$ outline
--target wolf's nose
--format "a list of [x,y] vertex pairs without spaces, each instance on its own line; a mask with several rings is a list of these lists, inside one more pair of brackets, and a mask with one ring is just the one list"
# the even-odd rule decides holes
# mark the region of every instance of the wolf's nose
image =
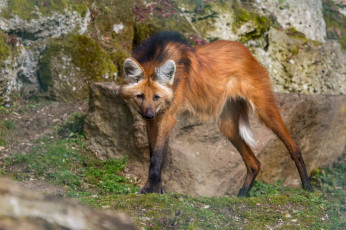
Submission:
[[148,120],[150,120],[154,118],[155,116],[155,114],[153,110],[152,109],[148,109],[144,115],[143,117]]

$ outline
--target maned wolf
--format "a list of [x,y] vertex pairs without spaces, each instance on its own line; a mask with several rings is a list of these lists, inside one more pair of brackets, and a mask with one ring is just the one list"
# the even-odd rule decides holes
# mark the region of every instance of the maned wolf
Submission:
[[248,110],[255,112],[260,120],[280,138],[287,148],[299,172],[303,187],[308,190],[313,191],[308,177],[303,159],[299,148],[292,139],[287,130],[278,111],[267,71],[255,59],[247,48],[238,42],[220,40],[193,48],[176,32],[161,32],[144,41],[124,63],[124,76],[126,83],[120,87],[120,94],[145,118],[150,150],[150,164],[148,181],[140,191],[142,193],[162,192],[161,170],[165,157],[167,145],[171,131],[176,121],[176,116],[186,109],[203,120],[211,119],[217,119],[220,130],[231,142],[240,153],[245,163],[247,170],[247,175],[244,183],[238,195],[243,197],[247,195],[260,169],[260,163],[250,148],[254,143],[248,119]]

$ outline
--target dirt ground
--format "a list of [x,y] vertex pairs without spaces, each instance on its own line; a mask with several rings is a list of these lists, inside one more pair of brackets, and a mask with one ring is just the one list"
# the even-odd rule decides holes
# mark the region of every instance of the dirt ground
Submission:
[[[59,126],[65,123],[70,118],[73,113],[86,113],[88,108],[88,102],[66,102],[46,101],[34,102],[26,100],[16,100],[9,106],[4,106],[2,111],[0,114],[0,122],[9,121],[16,127],[6,135],[7,145],[3,146],[0,146],[0,166],[4,163],[5,159],[12,156],[14,154],[29,154],[33,147],[41,144],[40,141],[44,138],[53,138]],[[46,194],[52,194],[60,196],[64,196],[64,188],[50,184],[42,180],[32,179],[27,181],[19,182],[26,188],[33,190],[42,192]]]

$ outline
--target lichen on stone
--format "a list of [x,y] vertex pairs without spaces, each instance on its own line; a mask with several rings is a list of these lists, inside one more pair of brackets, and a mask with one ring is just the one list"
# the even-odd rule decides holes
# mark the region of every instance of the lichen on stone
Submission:
[[9,56],[11,56],[11,48],[7,43],[7,39],[8,39],[6,34],[0,31],[0,66],[2,66],[4,60],[8,59]]
[[[257,14],[251,8],[245,7],[237,1],[234,0],[230,1],[214,0],[216,1],[177,1],[178,7],[187,17],[202,36],[208,41],[213,41],[218,39],[235,40],[245,43],[251,40],[253,41],[264,38],[271,25],[271,21],[268,17]],[[257,40],[256,43],[260,43]]]
[[[86,97],[88,94],[88,84],[93,81],[113,81],[118,71],[117,67],[113,62],[110,55],[95,41],[84,35],[71,35],[65,39],[52,41],[46,51],[40,63],[39,77],[42,89],[51,93],[52,96],[57,98],[61,97],[65,99],[82,98]],[[61,90],[58,96],[56,90]]]
[[89,1],[62,0],[47,0],[43,1],[33,0],[11,0],[7,2],[7,7],[2,10],[1,14],[3,17],[8,19],[13,17],[16,15],[23,20],[27,20],[36,19],[42,16],[50,16],[53,12],[58,13],[63,13],[66,11],[75,11],[79,13],[83,18],[88,10]]
[[330,0],[327,0],[323,1],[323,16],[326,23],[327,29],[327,37],[331,39],[337,39],[340,44],[343,50],[346,50],[346,16],[340,13],[337,9],[334,2]]
[[[239,41],[244,42],[244,43],[250,40],[254,40],[264,36],[266,32],[268,32],[269,29],[271,25],[271,21],[268,17],[262,16],[250,10],[247,10],[243,8],[236,2],[233,3],[233,8],[235,15],[235,22],[233,25],[234,30],[238,32],[239,36]],[[247,29],[243,27],[248,27]]]
[[[98,1],[93,5],[92,12],[92,22],[89,27],[89,36],[96,40],[100,45],[110,56],[112,60],[116,65],[119,71],[121,71],[123,62],[127,57],[131,55],[134,33],[134,25],[135,21],[133,12],[134,2],[133,0],[129,0],[125,1],[121,0],[112,0],[108,1]],[[114,28],[115,25],[121,25],[121,30],[115,31]]]
[[181,13],[178,8],[173,1],[152,1],[146,5],[143,1],[136,0],[135,5],[134,14],[136,18],[134,34],[134,39],[133,43],[136,48],[141,42],[149,37],[154,33],[164,30],[171,30],[178,31],[187,37],[187,35],[193,33],[193,29],[187,20]]

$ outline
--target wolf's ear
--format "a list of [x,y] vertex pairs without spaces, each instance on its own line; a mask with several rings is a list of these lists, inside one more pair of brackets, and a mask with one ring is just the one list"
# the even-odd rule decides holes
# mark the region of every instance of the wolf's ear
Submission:
[[132,58],[127,58],[124,62],[123,71],[124,69],[124,77],[126,82],[131,83],[136,83],[142,79],[143,77],[143,71],[139,64]]
[[163,85],[169,84],[172,85],[174,80],[174,76],[176,71],[176,66],[174,61],[173,60],[169,60],[159,67],[155,69],[155,73],[156,81]]

